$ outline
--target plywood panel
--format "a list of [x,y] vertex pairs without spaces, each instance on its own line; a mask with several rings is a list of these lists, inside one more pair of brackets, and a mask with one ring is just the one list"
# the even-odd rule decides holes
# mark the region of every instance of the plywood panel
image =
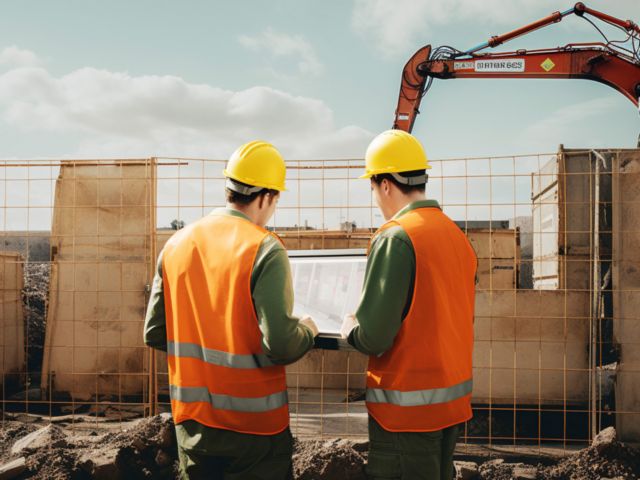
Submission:
[[[52,391],[52,396],[69,394],[76,400],[137,396],[142,395],[146,368],[138,350],[145,350],[142,338],[145,302],[145,285],[149,283],[152,259],[151,234],[154,230],[153,167],[151,161],[124,161],[87,165],[80,161],[69,161],[62,164],[56,186],[51,242],[55,274],[52,278],[42,386]],[[136,381],[124,380],[133,377]]]
[[623,441],[640,442],[640,354],[640,258],[640,150],[632,150],[619,152],[613,159],[613,282],[616,289],[614,293],[614,337],[620,348],[620,362],[616,377],[616,419],[618,434]]
[[4,381],[10,381],[14,382],[20,377],[14,374],[24,373],[25,361],[24,314],[21,294],[24,284],[24,275],[23,271],[24,263],[23,257],[19,253],[3,251],[0,255],[0,384]]

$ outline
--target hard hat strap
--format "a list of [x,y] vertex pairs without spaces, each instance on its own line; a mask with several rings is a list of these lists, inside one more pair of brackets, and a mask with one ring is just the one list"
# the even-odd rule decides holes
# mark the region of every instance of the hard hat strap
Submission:
[[264,187],[259,187],[243,185],[238,183],[231,178],[227,178],[225,183],[226,188],[242,195],[249,196],[260,191],[264,190]]
[[415,176],[409,177],[405,177],[398,174],[394,172],[390,172],[390,175],[399,183],[409,186],[414,186],[426,184],[428,181],[428,175],[426,174]]

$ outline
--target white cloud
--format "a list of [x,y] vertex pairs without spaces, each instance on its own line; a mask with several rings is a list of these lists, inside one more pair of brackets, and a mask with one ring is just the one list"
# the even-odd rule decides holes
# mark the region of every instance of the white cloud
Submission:
[[[558,10],[566,10],[574,4],[573,0],[396,0],[392,2],[385,0],[355,0],[352,15],[352,26],[356,32],[373,41],[374,45],[385,55],[406,54],[416,50],[425,43],[433,29],[445,25],[452,28],[461,28],[468,21],[491,26],[502,26],[516,28]],[[593,3],[589,6],[626,19],[634,15],[636,19],[640,16],[637,0],[616,0],[616,2]],[[487,31],[487,35],[495,32]]]
[[321,100],[298,96],[270,88],[258,86],[239,91],[232,91],[205,84],[193,84],[175,76],[137,76],[84,67],[58,78],[42,67],[13,69],[0,75],[0,117],[10,126],[27,132],[56,132],[71,139],[78,138],[71,154],[94,156],[167,155],[199,156],[225,158],[240,144],[258,137],[273,142],[288,158],[339,157],[347,155],[362,156],[372,135],[364,129],[354,126],[340,128],[335,125],[332,110]]
[[300,35],[292,35],[278,32],[269,27],[263,32],[254,36],[241,35],[238,39],[239,43],[250,50],[257,52],[265,52],[272,57],[277,58],[294,58],[296,62],[296,66],[298,74],[311,75],[317,75],[323,72],[324,67],[318,58],[314,49],[310,43]]
[[16,46],[9,46],[4,48],[0,52],[0,67],[11,68],[36,66],[42,63],[41,59],[36,54],[29,50],[23,49]]

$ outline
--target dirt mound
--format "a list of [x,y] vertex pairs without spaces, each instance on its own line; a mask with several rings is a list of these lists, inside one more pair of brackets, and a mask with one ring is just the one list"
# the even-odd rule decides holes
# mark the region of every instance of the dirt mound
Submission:
[[28,423],[4,421],[1,425],[0,430],[0,459],[4,460],[10,457],[10,452],[14,443],[24,437],[38,429],[38,427]]
[[327,441],[296,441],[293,458],[295,479],[306,480],[315,480],[319,479],[334,480],[365,480],[363,467],[367,457],[368,443],[364,442],[356,442],[338,439]]
[[542,471],[539,478],[546,480],[598,480],[602,478],[614,478],[618,477],[628,480],[635,480],[640,478],[640,451],[634,449],[619,442],[614,441],[603,449],[593,446],[583,450],[576,454],[566,458],[557,465],[549,467]]
[[[118,430],[120,423],[107,427],[107,419],[101,428],[100,422],[80,421],[75,416],[71,425],[64,426],[62,422],[36,425],[12,421],[3,422],[0,432],[0,458],[3,463],[21,457],[26,458],[26,469],[19,478],[28,479],[165,479],[177,478],[177,454],[174,426],[170,415],[164,414],[155,417],[128,422],[125,430]],[[478,466],[470,461],[464,478],[488,480],[599,480],[603,478],[640,479],[640,452],[616,440],[614,429],[607,429],[595,438],[593,445],[550,466],[508,463],[501,459],[487,461]],[[368,443],[337,439],[324,441],[312,440],[296,440],[293,459],[295,478],[301,480],[365,480],[363,468],[367,458]]]
[[[72,435],[53,425],[49,425],[39,429],[30,425],[23,425],[22,429],[13,424],[0,430],[0,439],[4,440],[2,445],[4,461],[21,456],[26,457],[26,471],[18,478],[27,479],[107,479],[111,480],[148,478],[161,479],[176,479],[176,466],[177,453],[173,423],[169,415],[158,416],[133,422],[131,427],[118,433],[99,433],[92,431]],[[11,443],[14,447],[18,444],[22,448],[11,455]]]

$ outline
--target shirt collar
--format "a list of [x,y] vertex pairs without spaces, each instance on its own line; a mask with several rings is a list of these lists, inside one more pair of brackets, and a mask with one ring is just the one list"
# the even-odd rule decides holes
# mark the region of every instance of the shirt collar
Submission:
[[404,207],[393,216],[392,219],[396,219],[409,212],[410,211],[420,208],[441,208],[437,200],[431,199],[427,199],[425,200],[421,200],[415,201],[410,203]]
[[211,215],[231,216],[245,219],[250,221],[249,217],[243,213],[238,210],[232,208],[226,207],[215,208],[211,213]]

